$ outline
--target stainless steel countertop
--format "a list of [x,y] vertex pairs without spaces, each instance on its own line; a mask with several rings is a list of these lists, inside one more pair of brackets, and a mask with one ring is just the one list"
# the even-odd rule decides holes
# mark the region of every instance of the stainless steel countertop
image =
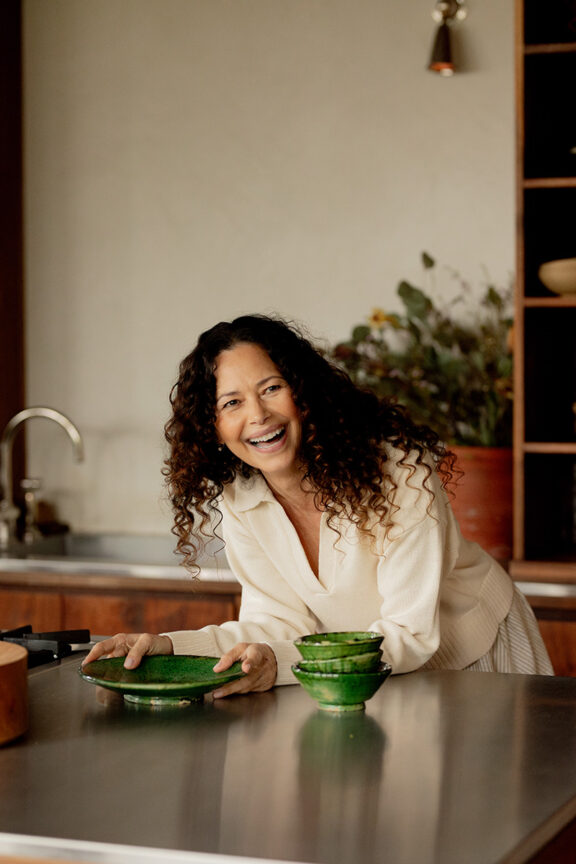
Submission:
[[0,853],[21,836],[21,850],[31,849],[32,838],[61,838],[65,843],[110,844],[125,850],[135,847],[195,852],[189,863],[214,855],[329,864],[376,864],[384,859],[399,864],[487,864],[525,861],[576,815],[576,679],[458,672],[420,672],[390,678],[362,712],[341,716],[323,713],[298,685],[184,708],[156,710],[134,706],[80,679],[77,656],[30,674],[31,727],[26,737],[0,749],[0,833]]
[[[164,849],[155,849],[106,843],[88,842],[38,837],[26,837],[0,832],[0,861],[13,864],[21,860],[23,864],[46,861],[50,864],[60,864],[64,861],[71,861],[75,864],[286,864],[286,862],[274,861],[267,859],[265,863],[262,858],[232,856],[198,852],[186,852]],[[9,856],[7,861],[4,856]]]

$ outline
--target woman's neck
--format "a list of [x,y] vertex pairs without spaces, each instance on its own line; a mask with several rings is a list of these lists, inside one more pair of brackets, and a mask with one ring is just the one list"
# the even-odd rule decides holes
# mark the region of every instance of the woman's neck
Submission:
[[304,480],[303,472],[294,472],[282,477],[276,477],[265,476],[265,479],[274,496],[281,504],[287,508],[301,507],[305,509],[315,509],[314,500],[314,494],[308,482]]

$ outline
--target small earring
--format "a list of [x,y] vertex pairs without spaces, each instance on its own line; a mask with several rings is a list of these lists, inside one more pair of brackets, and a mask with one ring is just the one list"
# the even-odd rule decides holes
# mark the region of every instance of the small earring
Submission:
[[222,444],[218,444],[217,450],[221,453],[224,449],[224,445]]

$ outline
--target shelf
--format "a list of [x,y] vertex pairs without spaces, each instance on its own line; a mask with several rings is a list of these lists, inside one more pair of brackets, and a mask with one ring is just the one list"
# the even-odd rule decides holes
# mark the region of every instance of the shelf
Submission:
[[576,174],[576,119],[570,108],[570,101],[566,94],[566,82],[573,80],[576,74],[576,49],[569,52],[549,54],[537,53],[526,54],[524,60],[524,82],[525,88],[523,104],[524,114],[524,177],[533,179],[550,178],[574,178]]
[[517,0],[517,43],[520,48],[524,46],[537,52],[546,51],[568,51],[576,49],[576,31],[573,20],[574,12],[574,5],[572,0],[544,0]]
[[531,582],[544,582],[573,584],[576,579],[576,560],[572,561],[547,561],[525,560],[511,560],[508,565],[508,570],[512,579],[517,580]]
[[576,401],[576,341],[573,336],[576,331],[576,305],[564,308],[529,306],[523,315],[524,347],[523,379],[524,411],[524,441],[535,447],[525,451],[534,453],[553,452],[576,456],[576,441],[575,416],[573,406]]
[[576,212],[576,178],[570,177],[563,186],[547,178],[525,183],[522,196],[521,225],[523,232],[521,249],[523,257],[524,290],[518,285],[519,300],[524,295],[526,306],[547,307],[551,309],[555,307],[575,308],[576,295],[557,295],[547,289],[537,276],[541,264],[547,261],[576,257],[576,237],[574,231],[572,214]]
[[547,43],[524,45],[524,51],[525,55],[544,54],[576,53],[576,42],[561,43]]
[[526,504],[524,516],[524,548],[522,554],[515,557],[536,561],[573,562],[576,569],[576,515],[574,509],[574,501],[576,494],[576,442],[542,442],[532,440],[535,449],[530,448],[530,440],[522,449],[522,463],[524,478],[524,491]]
[[523,305],[527,308],[568,308],[576,306],[576,294],[572,295],[566,295],[554,297],[530,297],[524,298]]
[[551,189],[572,188],[576,188],[576,177],[572,176],[565,176],[563,177],[548,177],[528,178],[524,179],[523,184],[524,189]]
[[558,455],[576,455],[576,442],[524,442],[523,449],[523,453]]

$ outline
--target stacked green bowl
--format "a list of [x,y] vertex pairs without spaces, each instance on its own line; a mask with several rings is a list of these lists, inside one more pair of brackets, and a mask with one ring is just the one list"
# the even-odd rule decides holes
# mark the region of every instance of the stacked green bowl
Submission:
[[303,658],[291,668],[296,678],[323,710],[338,712],[364,710],[366,700],[371,698],[390,674],[392,669],[389,664],[382,662],[382,653],[380,646],[384,638],[380,634],[363,631],[343,631],[329,633],[311,634],[299,638],[294,643]]

